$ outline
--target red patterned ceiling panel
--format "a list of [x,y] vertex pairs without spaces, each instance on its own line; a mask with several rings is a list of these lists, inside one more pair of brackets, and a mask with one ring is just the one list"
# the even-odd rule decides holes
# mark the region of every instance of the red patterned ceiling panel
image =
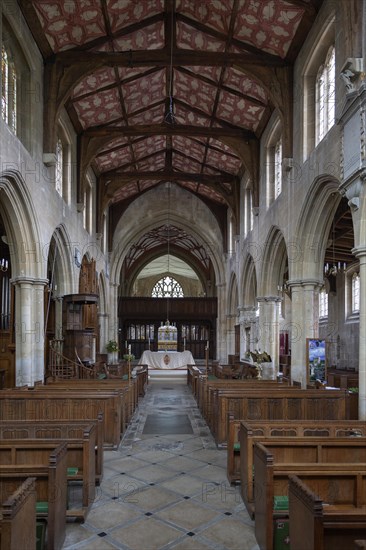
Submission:
[[207,128],[210,124],[210,118],[205,116],[201,116],[197,113],[192,111],[188,105],[184,106],[180,104],[175,104],[174,110],[177,122],[181,124],[202,126]]
[[68,1],[62,0],[32,0],[35,7],[41,24],[50,45],[54,52],[70,49],[70,48],[87,43],[94,39],[104,36],[106,32],[102,10],[99,0]]
[[116,79],[114,70],[111,68],[104,68],[106,69],[99,70],[89,75],[85,78],[78,84],[75,87],[72,94],[74,98],[91,92],[96,90],[100,90],[109,85],[115,83]]
[[176,7],[177,12],[189,17],[213,29],[223,33],[227,33],[229,27],[232,7],[232,1],[217,1],[213,0],[210,2],[198,2],[195,0],[178,0]]
[[137,78],[123,85],[123,92],[126,109],[128,114],[135,112],[142,108],[146,108],[156,103],[164,97],[165,91],[165,70],[162,69],[142,78]]
[[267,100],[265,90],[256,82],[241,72],[235,69],[229,69],[225,71],[225,76],[223,84],[228,87],[233,89],[241,93],[254,98],[266,104],[267,104]]
[[111,29],[113,33],[117,31],[121,28],[138,22],[154,15],[164,10],[164,0],[145,1],[115,0],[106,0],[110,21]]
[[175,150],[180,151],[195,159],[199,162],[203,161],[205,151],[205,147],[203,143],[199,143],[193,140],[194,139],[187,138],[183,136],[173,136],[172,141],[174,151]]
[[203,111],[209,115],[211,115],[216,94],[216,87],[212,85],[212,86],[196,78],[180,72],[178,71],[174,71],[174,97],[183,101],[186,101],[188,97],[190,105]]
[[283,0],[253,0],[249,2],[246,0],[240,0],[240,8],[235,23],[234,37],[239,40],[246,42],[272,54],[285,58],[292,40],[302,17],[304,10]]
[[253,104],[235,95],[222,91],[220,95],[220,101],[217,110],[217,116],[236,126],[240,126],[254,130],[256,129],[263,113],[265,109],[257,105]]
[[217,192],[210,187],[204,184],[200,184],[198,191],[198,193],[216,202],[223,203],[221,204],[225,203],[225,199]]
[[173,151],[173,164],[174,170],[181,172],[186,172],[190,173],[195,172],[201,172],[201,164],[193,159],[180,155]]
[[161,171],[165,166],[165,152],[160,153],[162,154],[157,154],[145,159],[142,159],[137,162],[137,169],[140,171]]
[[222,151],[210,148],[208,151],[206,161],[209,166],[215,167],[219,170],[234,174],[237,174],[241,166],[241,162],[240,159],[231,155],[224,154]]
[[203,77],[205,77],[211,80],[217,84],[219,80],[221,72],[221,68],[220,67],[198,66],[187,66],[186,69],[193,73]]
[[164,105],[161,104],[144,111],[133,116],[129,117],[129,124],[132,125],[159,124],[162,123],[165,115],[164,109]]
[[101,151],[100,154],[105,154],[109,152],[111,150],[117,149],[118,148],[120,152],[123,148],[127,148],[126,146],[128,142],[127,138],[123,137],[110,141]]
[[138,193],[138,187],[136,182],[126,184],[122,187],[115,193],[113,198],[113,202],[118,202],[129,198],[129,197]]
[[118,73],[121,80],[122,81],[133,78],[137,76],[142,76],[146,71],[146,67],[141,67],[143,68],[137,67],[121,67],[119,68],[118,69]]
[[152,137],[149,137],[145,139],[141,140],[137,143],[134,144],[134,155],[137,160],[142,159],[148,155],[152,155],[165,149],[166,141],[164,136],[156,136]]
[[114,51],[122,51],[148,49],[158,49],[164,47],[164,27],[162,22],[159,22],[142,29],[140,29],[130,34],[124,36],[117,39],[113,40],[113,47]]
[[113,89],[93,95],[87,98],[75,101],[74,106],[79,117],[81,123],[84,128],[91,126],[108,123],[122,116],[121,107],[117,89]]
[[225,42],[217,39],[205,34],[182,22],[177,22],[177,46],[180,48],[185,49],[202,51],[221,52],[225,51]]
[[112,151],[111,153],[103,155],[103,154],[99,155],[96,159],[97,165],[100,172],[112,170],[120,167],[124,165],[132,162],[131,152],[129,147],[126,147],[118,151]]

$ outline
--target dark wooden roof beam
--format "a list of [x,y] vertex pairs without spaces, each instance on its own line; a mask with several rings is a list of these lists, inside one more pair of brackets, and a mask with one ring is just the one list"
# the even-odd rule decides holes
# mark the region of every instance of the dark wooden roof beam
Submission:
[[217,127],[213,128],[207,127],[201,127],[186,125],[153,125],[142,125],[114,127],[96,128],[85,130],[84,135],[88,137],[109,137],[115,139],[120,136],[144,136],[159,135],[206,136],[218,139],[221,137],[229,137],[238,138],[246,140],[256,139],[255,135],[252,131],[240,128],[224,127]]

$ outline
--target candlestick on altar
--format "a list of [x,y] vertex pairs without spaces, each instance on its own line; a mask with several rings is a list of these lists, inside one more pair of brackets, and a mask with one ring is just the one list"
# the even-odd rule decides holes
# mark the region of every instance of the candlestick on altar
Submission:
[[184,337],[184,351],[186,351],[186,337]]
[[150,338],[148,338],[148,350],[150,350]]

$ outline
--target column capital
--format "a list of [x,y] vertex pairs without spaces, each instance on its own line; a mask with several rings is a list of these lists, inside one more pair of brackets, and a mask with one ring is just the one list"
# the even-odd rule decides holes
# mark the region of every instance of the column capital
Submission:
[[352,249],[351,250],[352,254],[359,258],[366,257],[366,246],[364,245],[362,246],[356,247]]
[[306,289],[306,287],[312,287],[311,290],[318,290],[322,287],[324,283],[318,279],[309,278],[307,279],[296,279],[288,280],[287,283],[291,290],[302,287],[304,289]]
[[18,276],[20,277],[15,277],[10,280],[11,283],[16,285],[27,284],[31,285],[35,285],[37,284],[42,286],[46,286],[49,284],[49,280],[47,279],[24,276]]
[[278,296],[274,296],[268,296],[256,297],[257,301],[261,303],[277,303],[282,301],[282,298]]

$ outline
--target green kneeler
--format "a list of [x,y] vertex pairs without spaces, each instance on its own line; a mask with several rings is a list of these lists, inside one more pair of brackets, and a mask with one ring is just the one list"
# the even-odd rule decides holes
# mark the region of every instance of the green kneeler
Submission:
[[273,504],[273,510],[276,515],[282,512],[285,517],[275,517],[273,527],[274,538],[273,543],[273,550],[288,550],[290,546],[289,533],[289,527],[288,510],[289,506],[288,501],[288,496],[275,496]]
[[48,502],[46,501],[37,501],[36,504],[36,514],[48,514]]

